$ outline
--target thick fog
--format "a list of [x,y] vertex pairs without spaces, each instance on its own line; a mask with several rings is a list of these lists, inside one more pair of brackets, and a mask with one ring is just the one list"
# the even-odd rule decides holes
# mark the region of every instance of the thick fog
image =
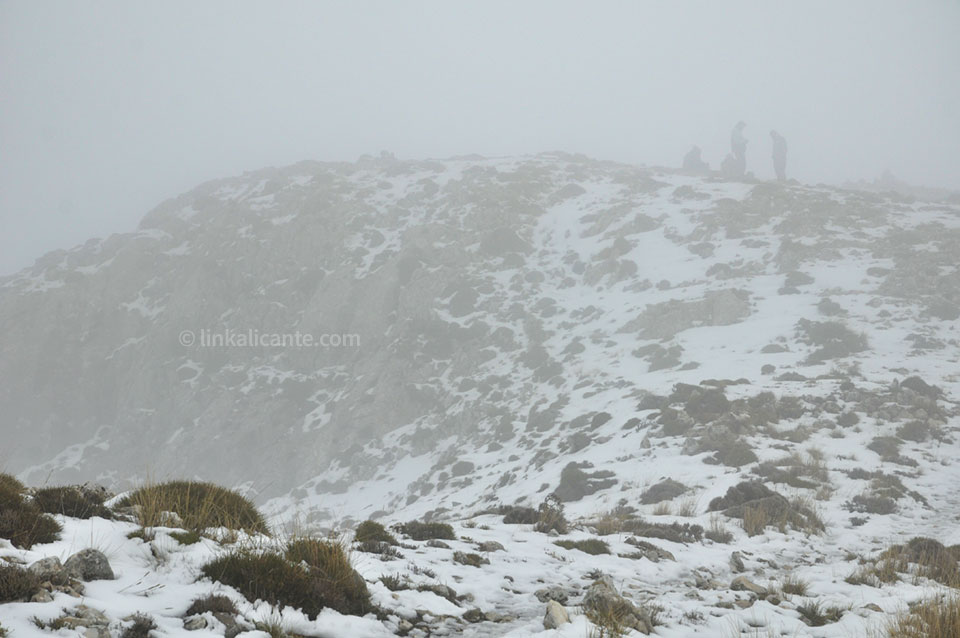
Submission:
[[771,176],[769,130],[776,127],[790,143],[790,175],[804,181],[872,180],[887,168],[907,182],[960,189],[960,39],[960,4],[953,2],[696,2],[484,2],[243,3],[239,2],[86,3],[2,2],[0,14],[0,273],[23,268],[44,252],[133,227],[150,207],[207,179],[303,159],[348,160],[386,149],[405,159],[474,153],[496,155],[562,150],[633,163],[676,165],[694,143],[715,169],[727,151],[732,124],[747,121],[748,168],[761,178]]

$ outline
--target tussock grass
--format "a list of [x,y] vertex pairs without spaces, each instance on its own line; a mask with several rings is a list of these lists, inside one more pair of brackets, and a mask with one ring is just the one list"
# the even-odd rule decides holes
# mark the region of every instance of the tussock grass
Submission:
[[790,595],[807,596],[809,588],[809,583],[792,574],[788,574],[782,581],[780,587],[781,593],[785,595]]
[[897,615],[887,628],[886,634],[887,638],[955,638],[960,635],[960,596],[955,591],[943,596],[927,600]]
[[147,527],[162,526],[166,521],[165,512],[174,512],[180,517],[186,529],[201,532],[206,529],[223,527],[233,530],[242,530],[253,533],[270,534],[264,518],[249,499],[233,491],[211,483],[191,481],[171,481],[164,483],[146,485],[132,492],[118,503],[117,508],[135,506],[140,525]]

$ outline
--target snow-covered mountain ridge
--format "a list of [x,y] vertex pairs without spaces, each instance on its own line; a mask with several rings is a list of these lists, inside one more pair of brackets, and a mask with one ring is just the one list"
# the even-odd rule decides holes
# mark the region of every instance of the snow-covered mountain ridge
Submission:
[[[930,591],[925,582],[870,587],[845,581],[863,559],[917,535],[960,544],[957,445],[960,206],[819,186],[727,180],[553,154],[516,158],[401,161],[386,157],[349,164],[302,163],[205,184],[152,210],[136,231],[45,256],[31,269],[0,280],[0,399],[6,468],[32,484],[96,481],[120,488],[147,478],[199,477],[250,490],[279,525],[342,529],[369,517],[391,522],[420,518],[454,520],[458,534],[502,543],[508,551],[490,553],[491,566],[453,565],[442,548],[419,546],[415,559],[471,595],[478,608],[512,617],[448,630],[483,635],[539,634],[544,603],[528,593],[559,580],[575,589],[592,566],[614,575],[618,587],[664,606],[663,636],[701,635],[760,613],[791,635],[845,636],[865,629],[873,611],[859,611],[825,628],[805,628],[791,604],[738,608],[729,589],[734,549],[751,579],[766,583],[797,572],[824,603],[892,607]],[[554,547],[552,537],[502,522],[505,506],[537,507],[552,493],[559,495],[581,541],[605,532],[615,554],[595,557]],[[202,347],[181,339],[204,331],[357,335],[359,347]],[[667,525],[729,526],[734,541],[657,539],[676,560],[618,557],[638,553],[623,522],[638,517]],[[744,511],[714,501],[739,484],[757,479],[773,491],[779,517],[747,535]],[[394,565],[372,558],[360,572],[371,581]],[[467,612],[419,599],[407,602],[441,615]],[[581,617],[566,635],[584,634]]]

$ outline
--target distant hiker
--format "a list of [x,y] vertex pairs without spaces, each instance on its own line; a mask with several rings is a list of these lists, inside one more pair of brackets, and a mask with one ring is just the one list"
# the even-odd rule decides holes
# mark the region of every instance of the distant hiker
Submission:
[[737,164],[737,172],[738,176],[743,176],[746,171],[746,151],[747,141],[742,132],[746,126],[746,122],[739,121],[733,129],[731,136],[731,148],[732,154],[736,160]]
[[773,143],[773,150],[772,155],[775,173],[779,181],[786,181],[786,176],[785,168],[786,166],[787,144],[785,138],[772,129],[770,133]]
[[735,156],[729,152],[721,163],[720,168],[721,175],[727,178],[736,178],[742,176],[742,172],[740,168],[739,163]]
[[709,171],[709,164],[701,158],[701,150],[699,146],[694,145],[683,158],[683,169],[689,171],[697,173],[705,173]]

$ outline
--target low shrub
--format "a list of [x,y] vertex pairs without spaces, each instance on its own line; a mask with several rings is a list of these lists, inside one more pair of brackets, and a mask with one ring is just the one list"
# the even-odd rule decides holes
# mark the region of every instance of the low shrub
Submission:
[[38,489],[33,496],[33,500],[42,511],[51,514],[56,514],[83,519],[98,517],[106,519],[112,519],[113,515],[110,509],[103,505],[103,496],[95,491],[76,486],[62,486]]
[[503,524],[536,524],[539,519],[539,514],[537,510],[531,507],[513,506],[506,506],[501,509],[500,513],[504,515]]
[[538,519],[534,527],[535,531],[546,533],[554,531],[564,535],[568,530],[568,524],[565,516],[563,503],[555,494],[551,494],[542,502],[538,509]]
[[623,532],[645,537],[658,538],[679,543],[699,542],[703,537],[704,531],[700,525],[685,523],[669,523],[671,524],[649,522],[641,518],[634,518],[624,522]]
[[446,523],[435,522],[409,521],[409,522],[392,526],[396,531],[414,540],[421,541],[436,539],[445,540],[456,540],[457,538],[452,526]]
[[588,539],[579,541],[567,540],[554,541],[554,544],[569,550],[575,549],[591,555],[611,554],[609,544],[600,539]]
[[286,550],[286,558],[291,561],[307,564],[313,585],[313,595],[319,599],[323,607],[330,607],[343,614],[354,615],[363,615],[372,610],[369,591],[364,580],[352,567],[349,556],[343,545],[336,541],[313,539],[298,539],[289,543]]
[[244,530],[248,532],[268,534],[269,530],[264,518],[249,499],[235,492],[211,483],[192,481],[172,481],[164,483],[144,486],[132,492],[117,504],[118,508],[134,506],[138,507],[140,524],[145,527],[163,526],[165,512],[174,512],[182,519],[184,528],[200,532],[208,528],[223,527],[234,530]]
[[62,527],[58,522],[39,508],[37,504],[25,498],[25,487],[15,478],[6,474],[0,474],[0,538],[8,539],[16,548],[29,549],[34,545],[54,542],[59,538]]
[[476,567],[480,567],[486,564],[490,564],[490,561],[479,554],[475,553],[468,553],[457,551],[453,555],[453,559],[455,563]]
[[40,589],[40,579],[31,572],[16,565],[0,561],[0,603],[13,602],[23,600],[27,600]]
[[687,487],[679,482],[671,479],[667,479],[653,485],[644,491],[640,498],[640,503],[646,505],[658,503],[671,500],[683,494],[687,491]]
[[270,604],[282,607],[287,606],[302,610],[308,617],[315,618],[324,607],[320,598],[314,595],[315,586],[308,569],[302,565],[292,563],[279,554],[271,553],[258,554],[250,551],[239,550],[219,557],[204,565],[201,570],[204,575],[212,580],[234,587],[245,597],[252,602],[262,600]]
[[232,600],[225,596],[216,594],[211,594],[194,600],[186,612],[185,616],[199,615],[207,612],[220,613],[237,614],[238,612]]
[[786,595],[791,595],[806,596],[809,589],[809,583],[789,573],[783,580],[780,587],[781,592]]
[[137,613],[132,618],[132,624],[126,627],[121,634],[121,638],[149,638],[153,630],[158,628],[152,618],[143,614]]
[[359,524],[355,531],[354,541],[363,543],[368,542],[386,543],[390,545],[398,545],[397,539],[381,524],[371,520],[367,520]]
[[194,530],[188,530],[190,531],[178,532],[174,532],[169,535],[181,545],[192,545],[200,542],[201,538],[200,534]]

